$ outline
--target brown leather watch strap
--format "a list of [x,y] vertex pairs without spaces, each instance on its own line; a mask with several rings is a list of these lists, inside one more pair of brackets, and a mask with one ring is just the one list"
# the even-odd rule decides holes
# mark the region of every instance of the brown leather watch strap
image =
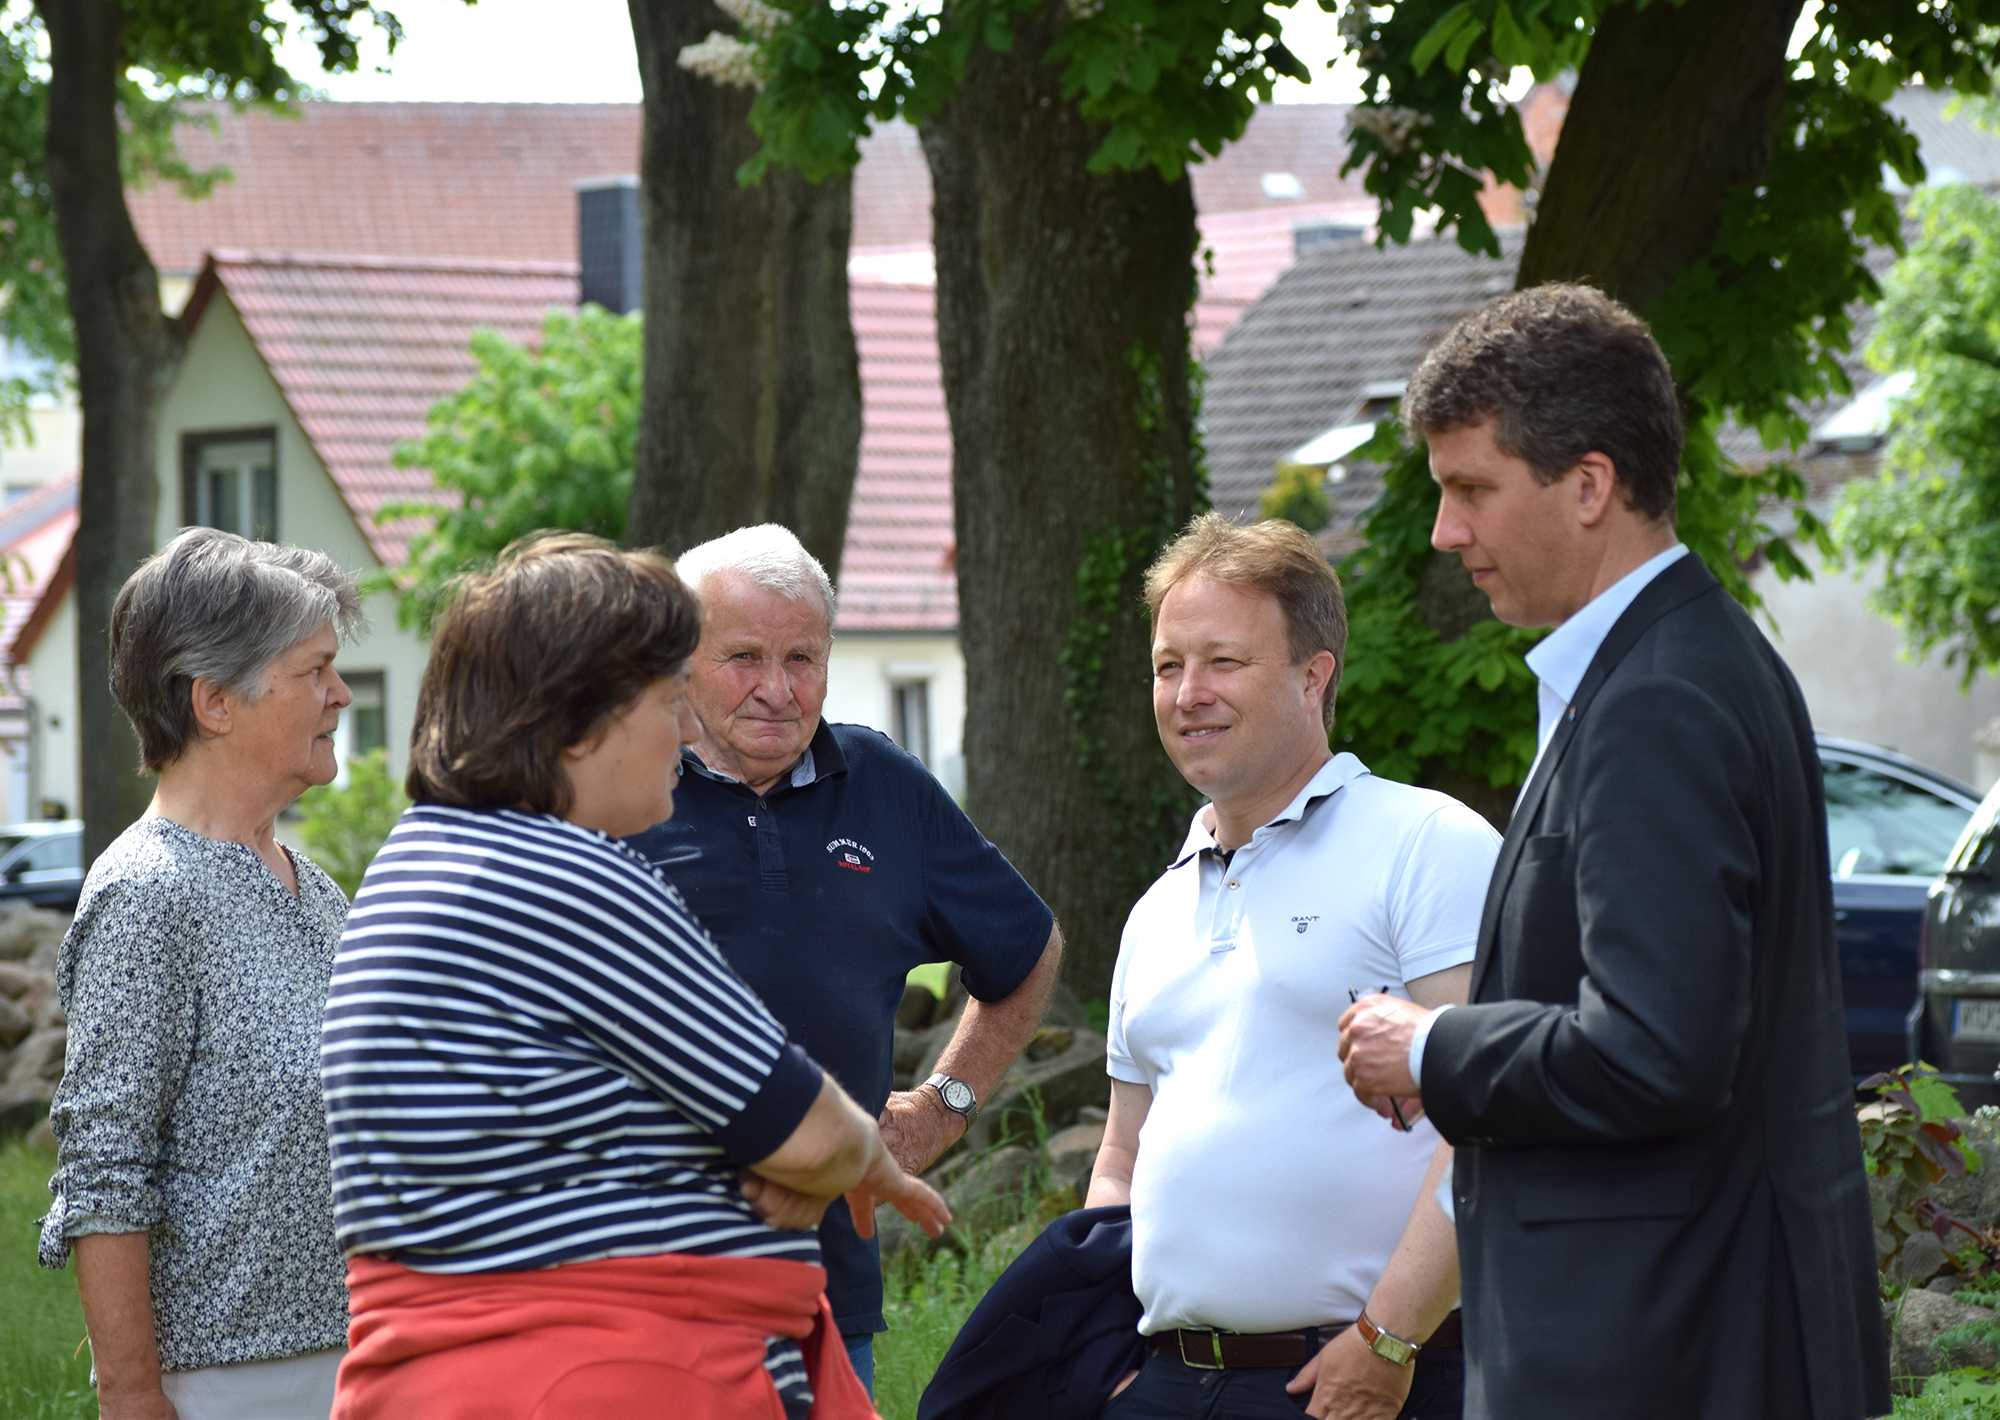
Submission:
[[1318,1353],[1322,1343],[1313,1331],[1250,1334],[1194,1329],[1180,1329],[1153,1334],[1147,1338],[1149,1352],[1176,1358],[1188,1366],[1199,1369],[1300,1367]]

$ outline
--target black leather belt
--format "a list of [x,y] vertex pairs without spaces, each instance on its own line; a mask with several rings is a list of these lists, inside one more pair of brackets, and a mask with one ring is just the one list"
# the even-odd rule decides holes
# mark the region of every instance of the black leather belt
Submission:
[[[1193,1368],[1210,1369],[1298,1367],[1312,1359],[1332,1337],[1349,1328],[1347,1323],[1314,1329],[1252,1334],[1200,1329],[1180,1329],[1156,1333],[1146,1338],[1148,1354],[1170,1356]],[[1454,1309],[1423,1345],[1423,1349],[1455,1349],[1462,1345],[1461,1313]]]

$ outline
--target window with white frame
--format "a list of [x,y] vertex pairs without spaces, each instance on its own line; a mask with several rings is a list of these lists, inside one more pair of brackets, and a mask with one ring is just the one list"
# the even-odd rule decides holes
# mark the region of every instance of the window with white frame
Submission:
[[343,712],[335,733],[339,783],[346,784],[348,763],[388,746],[388,728],[386,718],[386,679],[383,672],[372,670],[350,671],[337,667],[354,699]]
[[183,521],[188,524],[218,528],[257,540],[277,540],[277,485],[274,430],[191,433],[183,438]]
[[895,742],[928,766],[932,763],[928,680],[908,679],[891,681],[891,736]]

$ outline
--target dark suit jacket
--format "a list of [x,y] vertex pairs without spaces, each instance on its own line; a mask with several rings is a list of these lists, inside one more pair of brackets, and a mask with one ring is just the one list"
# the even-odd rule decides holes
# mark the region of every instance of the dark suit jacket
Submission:
[[999,1277],[968,1318],[920,1399],[918,1420],[1095,1420],[1116,1382],[1144,1359],[1138,1325],[1144,1311],[1131,1285],[1131,1222],[1129,1206],[1113,1205],[1074,1211],[1053,1221]]
[[1801,693],[1768,641],[1691,555],[1659,574],[1610,631],[1520,800],[1500,854],[1484,914],[1469,1004],[1440,1015],[1427,1042],[1421,1087],[1430,1118],[1457,1149],[1454,1188],[1462,1272],[1468,1416],[1549,1420],[1880,1415],[1891,1407],[1871,1226],[1848,1068],[1818,759]]

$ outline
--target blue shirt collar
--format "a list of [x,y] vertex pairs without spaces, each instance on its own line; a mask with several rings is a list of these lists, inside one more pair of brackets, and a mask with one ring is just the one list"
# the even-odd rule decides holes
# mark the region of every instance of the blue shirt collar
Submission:
[[1664,570],[1689,553],[1686,545],[1678,543],[1642,564],[1601,593],[1526,653],[1527,664],[1563,707],[1572,701],[1589,667],[1609,632],[1638,595]]
[[[828,724],[822,717],[805,751],[784,782],[792,789],[802,789],[823,778],[845,773],[847,769],[845,758]],[[700,759],[692,746],[683,746],[682,754],[684,768],[715,782],[738,785],[743,782],[728,774],[711,768]]]

